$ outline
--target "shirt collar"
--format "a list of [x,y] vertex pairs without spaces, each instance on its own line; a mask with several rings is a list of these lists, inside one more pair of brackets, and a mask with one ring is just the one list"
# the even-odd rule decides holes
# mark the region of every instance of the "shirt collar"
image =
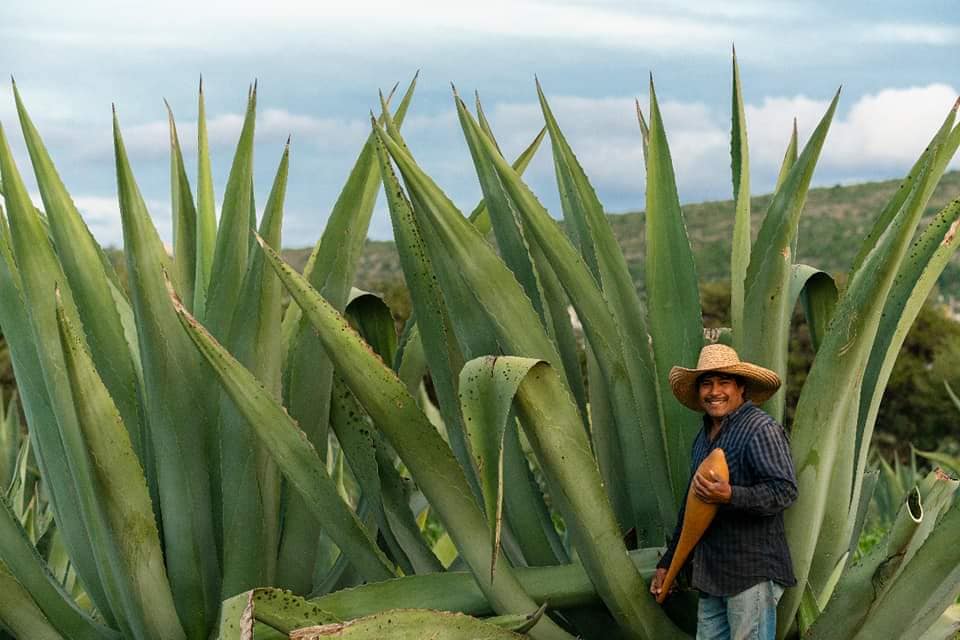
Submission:
[[[735,419],[744,412],[749,407],[755,406],[751,403],[753,402],[746,398],[742,405],[722,419],[720,429],[722,431],[729,421]],[[712,420],[708,414],[704,413],[702,417],[702,422],[705,435],[708,433],[712,424]]]

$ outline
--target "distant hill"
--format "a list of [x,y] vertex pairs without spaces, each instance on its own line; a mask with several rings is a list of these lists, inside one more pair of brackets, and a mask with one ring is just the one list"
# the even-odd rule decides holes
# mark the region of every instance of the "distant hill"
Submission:
[[[898,179],[852,185],[810,189],[801,221],[797,261],[837,274],[845,273],[875,218],[900,183]],[[728,280],[734,206],[731,200],[686,205],[682,207],[701,282]],[[396,248],[392,241],[368,241],[358,273],[357,286],[375,291],[391,287],[402,275]],[[636,281],[642,286],[645,237],[644,211],[608,215]],[[925,215],[928,219],[950,201],[960,196],[960,171],[945,174]],[[939,279],[941,292],[955,299],[960,298],[960,255],[956,255]],[[752,197],[752,231],[756,236],[772,195]],[[310,252],[308,248],[284,251],[285,257],[296,267],[302,269]]]

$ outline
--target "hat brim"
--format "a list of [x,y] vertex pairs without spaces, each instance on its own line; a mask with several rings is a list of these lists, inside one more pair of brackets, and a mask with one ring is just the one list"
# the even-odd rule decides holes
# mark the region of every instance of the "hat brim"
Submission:
[[777,392],[782,383],[779,376],[771,370],[746,362],[742,362],[735,364],[712,368],[692,369],[676,366],[672,367],[669,373],[669,380],[673,394],[683,404],[694,411],[703,412],[703,408],[700,401],[697,378],[706,373],[724,373],[738,376],[744,380],[747,398],[757,404],[764,402]]

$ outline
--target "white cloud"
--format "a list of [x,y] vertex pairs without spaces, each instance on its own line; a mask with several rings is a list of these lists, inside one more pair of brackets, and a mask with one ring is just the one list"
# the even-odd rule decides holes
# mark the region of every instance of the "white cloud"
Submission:
[[[123,234],[120,210],[116,195],[81,194],[73,197],[74,203],[93,235],[103,247],[111,246],[123,247]],[[161,237],[167,242],[170,238],[171,211],[168,204],[158,200],[148,199],[146,205]],[[30,196],[36,207],[42,208],[42,200],[38,192],[31,192]]]
[[880,23],[866,26],[861,32],[861,39],[866,42],[872,42],[894,44],[913,44],[943,46],[955,46],[960,39],[960,28],[948,25],[916,23]]
[[[400,12],[390,0],[369,0],[365,2],[315,2],[304,0],[269,3],[214,0],[199,3],[188,0],[169,0],[161,12],[152,12],[149,20],[144,20],[142,6],[115,0],[91,0],[74,7],[49,1],[18,8],[14,29],[3,29],[2,34],[41,43],[99,48],[150,49],[256,49],[267,45],[266,32],[281,32],[288,41],[308,36],[315,45],[327,41],[356,43],[358,38],[369,42],[403,33],[405,38],[416,40],[428,35],[432,40],[484,36],[498,36],[584,42],[598,46],[649,50],[705,48],[729,43],[742,33],[732,20],[728,23],[718,22],[718,16],[733,18],[758,14],[756,2],[742,11],[706,12],[701,10],[677,13],[666,6],[641,11],[634,5],[602,4],[586,2],[552,2],[545,0],[490,0],[481,5],[439,4],[430,0],[407,0]],[[99,18],[110,14],[109,26]]]
[[[841,106],[831,125],[816,175],[833,183],[854,181],[864,176],[895,175],[906,170],[919,155],[957,97],[957,90],[947,85],[933,84],[923,87],[889,89],[859,97],[846,111]],[[643,207],[644,176],[639,132],[632,98],[598,98],[550,97],[550,103],[560,125],[602,199],[604,192],[636,193],[636,207]],[[682,200],[698,199],[705,192],[712,198],[730,197],[729,156],[729,114],[699,102],[665,101],[660,103]],[[802,146],[825,112],[830,101],[801,96],[789,97],[769,97],[745,107],[754,193],[761,193],[772,188],[796,117]],[[498,104],[489,110],[497,136],[508,155],[518,153],[530,140],[541,124],[540,107],[534,103]],[[528,173],[531,180],[548,178],[553,172],[548,148],[542,151]],[[951,167],[960,167],[960,159],[955,159]]]

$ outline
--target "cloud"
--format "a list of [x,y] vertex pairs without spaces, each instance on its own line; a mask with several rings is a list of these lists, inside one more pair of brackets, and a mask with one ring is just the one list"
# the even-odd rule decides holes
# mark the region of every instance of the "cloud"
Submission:
[[[102,246],[123,247],[123,232],[118,200],[115,195],[110,196],[82,194],[73,197],[74,203],[93,235]],[[171,235],[171,211],[168,204],[155,199],[147,199],[146,205],[161,237],[169,243]],[[42,201],[39,193],[30,193],[35,206],[42,208]]]
[[940,46],[955,46],[960,39],[960,28],[950,25],[918,23],[880,23],[867,26],[861,31],[861,39],[866,42],[892,44],[914,44]]
[[[892,88],[861,96],[846,111],[841,107],[834,119],[816,172],[820,184],[897,176],[910,167],[939,126],[957,96],[956,88],[943,84],[932,84],[922,87]],[[632,208],[643,208],[644,176],[640,137],[632,99],[616,97],[598,99],[562,96],[549,98],[561,127],[601,198],[612,193],[624,197],[613,209],[632,199]],[[702,103],[666,100],[660,104],[682,200],[730,198],[729,113]],[[802,145],[825,113],[830,101],[802,96],[770,97],[745,105],[754,193],[761,193],[772,189],[796,117]],[[542,123],[539,106],[533,103],[496,104],[490,111],[495,130],[510,159],[527,144]],[[528,180],[544,183],[554,174],[548,147],[541,152],[528,171]],[[960,160],[955,159],[951,167],[960,167]]]
[[[46,0],[18,9],[11,17],[12,27],[0,32],[11,38],[52,45],[133,50],[228,49],[258,49],[269,45],[266,32],[284,33],[285,42],[310,38],[311,44],[373,42],[402,33],[407,41],[429,35],[433,41],[490,36],[584,42],[603,47],[651,50],[705,48],[728,43],[742,33],[734,18],[763,15],[755,2],[736,12],[674,11],[667,5],[642,11],[632,4],[575,2],[552,2],[545,0],[490,0],[481,6],[441,5],[430,0],[407,0],[401,12],[388,0],[346,3],[291,1],[270,4],[229,2],[222,0],[198,3],[187,0],[170,0],[146,22],[140,7],[115,0],[92,0],[74,9]],[[107,14],[111,16],[109,29],[98,17]],[[364,28],[359,34],[356,26],[362,22]],[[209,24],[218,24],[218,28],[210,31]]]

